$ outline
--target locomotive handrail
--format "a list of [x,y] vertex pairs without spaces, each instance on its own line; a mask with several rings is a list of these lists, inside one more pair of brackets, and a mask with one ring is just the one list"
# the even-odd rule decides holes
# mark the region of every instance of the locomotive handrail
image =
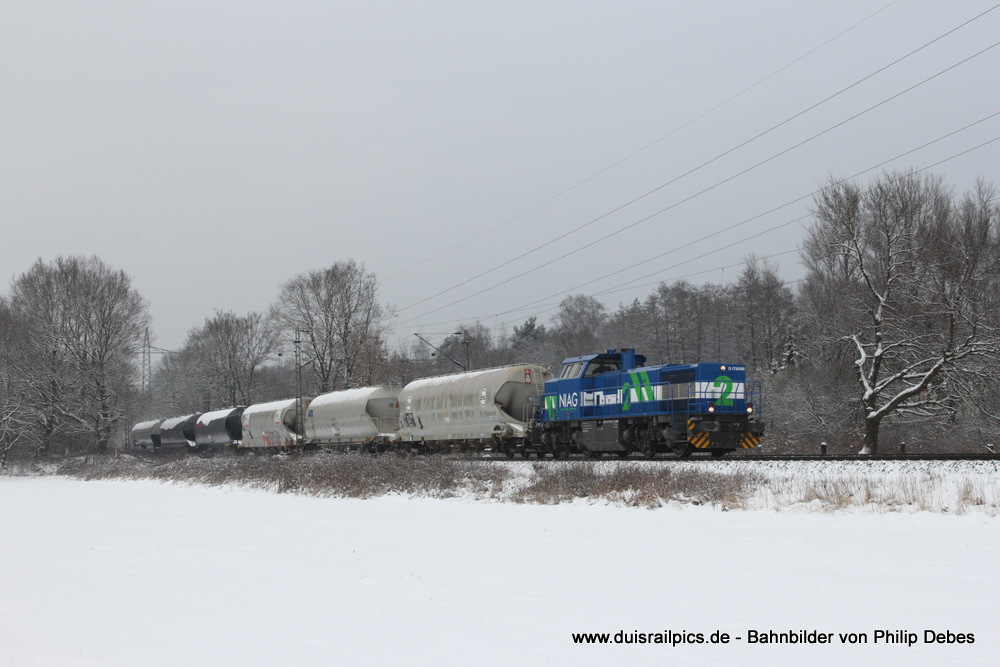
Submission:
[[526,415],[525,423],[528,433],[536,424],[541,421],[541,414],[544,404],[544,395],[537,395],[535,396],[529,396],[524,408],[526,408],[522,414]]
[[[578,408],[580,419],[599,419],[605,412],[601,410],[606,404],[587,403],[587,394],[607,396],[610,391],[617,390],[619,404],[629,404],[627,408],[615,412],[616,416],[625,416],[620,413],[627,411],[632,414],[641,415],[653,412],[660,414],[693,414],[706,412],[705,407],[698,402],[714,401],[713,409],[720,414],[744,413],[746,403],[752,403],[754,415],[762,412],[762,383],[758,380],[744,380],[734,393],[732,406],[722,404],[719,400],[725,390],[719,387],[706,388],[706,381],[693,380],[689,382],[673,383],[669,381],[651,382],[641,387],[631,387],[627,381],[617,387],[596,388],[591,391],[584,389],[579,390],[578,403],[574,408]],[[546,409],[557,411],[566,407],[559,405],[560,392],[548,392],[537,397],[538,404],[532,406],[532,414],[539,415]],[[627,401],[623,391],[630,391]],[[643,397],[653,395],[653,399]]]

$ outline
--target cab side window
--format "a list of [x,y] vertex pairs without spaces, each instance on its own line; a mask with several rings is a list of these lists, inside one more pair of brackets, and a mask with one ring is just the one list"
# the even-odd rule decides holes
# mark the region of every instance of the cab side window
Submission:
[[575,363],[566,364],[563,368],[562,372],[560,375],[560,379],[567,379],[579,377],[584,362],[573,362]]
[[619,363],[613,360],[605,359],[597,359],[592,361],[585,372],[584,377],[593,377],[611,371],[619,370]]

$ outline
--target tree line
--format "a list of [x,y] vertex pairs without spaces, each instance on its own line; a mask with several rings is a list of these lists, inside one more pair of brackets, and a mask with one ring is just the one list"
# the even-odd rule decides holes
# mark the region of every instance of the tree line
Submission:
[[613,312],[592,295],[567,295],[546,324],[533,315],[509,330],[492,330],[480,321],[461,324],[441,340],[421,340],[390,350],[387,340],[393,309],[381,300],[379,279],[354,260],[303,273],[284,283],[268,311],[243,314],[221,310],[190,331],[180,349],[163,352],[147,378],[138,365],[150,326],[148,305],[126,275],[94,257],[40,260],[14,282],[0,302],[0,455],[15,449],[36,453],[101,450],[121,444],[130,422],[294,396],[300,380],[307,395],[372,384],[404,384],[420,376],[531,361],[557,369],[563,357],[633,346],[652,363],[744,362],[749,374],[764,381],[769,447],[781,451],[811,451],[822,441],[843,450],[876,452],[908,440],[914,448],[937,449],[959,441],[976,446],[995,440],[1000,401],[995,370],[1000,346],[1000,210],[994,186],[980,180],[970,192],[955,194],[940,177],[902,171],[883,175],[866,184],[831,179],[816,195],[800,254],[807,275],[789,286],[769,262],[750,257],[734,280],[725,284],[661,283],[644,298],[621,304]]

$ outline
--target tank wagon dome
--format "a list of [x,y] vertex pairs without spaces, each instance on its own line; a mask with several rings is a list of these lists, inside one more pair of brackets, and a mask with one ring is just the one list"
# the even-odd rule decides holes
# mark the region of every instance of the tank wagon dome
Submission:
[[531,402],[543,394],[544,382],[553,377],[547,368],[535,364],[524,364],[418,379],[406,385],[400,393],[400,437],[407,441],[470,440],[487,439],[496,436],[523,436],[526,431],[526,423],[532,415]]
[[234,407],[208,412],[203,414],[198,418],[195,429],[195,438],[198,446],[217,445],[239,445],[242,439],[242,428],[241,417],[244,407]]
[[399,428],[399,387],[379,386],[350,389],[332,392],[318,396],[309,404],[305,421],[305,433],[308,441],[322,444],[361,443],[376,438],[391,438]]
[[[252,405],[244,409],[241,417],[242,433],[242,447],[273,447],[290,446],[296,444],[297,434],[301,433],[301,427],[297,422],[297,398],[293,398]],[[311,398],[303,397],[303,413],[308,408]]]

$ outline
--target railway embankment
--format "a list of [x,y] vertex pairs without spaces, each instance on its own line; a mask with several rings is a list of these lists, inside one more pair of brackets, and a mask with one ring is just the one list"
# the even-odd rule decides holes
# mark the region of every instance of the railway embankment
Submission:
[[370,498],[391,495],[415,497],[538,504],[604,503],[641,508],[690,505],[732,510],[881,513],[886,512],[979,513],[990,516],[1000,515],[1000,462],[996,460],[789,460],[773,461],[733,460],[691,461],[492,461],[434,456],[381,456],[323,452],[310,455],[200,458],[194,457],[155,458],[130,456],[74,459],[48,468],[48,472],[82,479],[153,480],[169,483],[240,487],[332,498]]

